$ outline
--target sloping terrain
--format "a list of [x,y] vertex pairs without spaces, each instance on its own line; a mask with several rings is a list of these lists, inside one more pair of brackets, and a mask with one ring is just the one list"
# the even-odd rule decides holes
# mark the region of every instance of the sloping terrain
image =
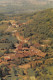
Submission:
[[[32,14],[29,16],[22,16],[26,18],[24,19],[27,20],[26,23],[26,25],[21,26],[18,30],[20,33],[22,35],[26,38],[31,38],[28,40],[32,43],[30,44],[35,44],[36,46],[36,48],[38,44],[35,43],[37,43],[41,44],[41,47],[38,48],[41,49],[44,53],[45,49],[47,53],[48,52],[49,54],[49,51],[51,55],[53,52],[53,46],[52,48],[53,44],[53,9],[48,9],[43,11],[42,11]],[[45,48],[47,45],[47,49]]]
[[52,38],[53,36],[53,9],[46,9],[48,10],[41,11],[33,14],[26,17],[27,16],[22,16],[27,18],[24,19],[28,18],[27,19],[26,25],[23,26],[18,29],[24,34],[24,37],[29,37],[33,38],[33,37],[38,40],[38,39],[42,39],[43,40],[48,38]]

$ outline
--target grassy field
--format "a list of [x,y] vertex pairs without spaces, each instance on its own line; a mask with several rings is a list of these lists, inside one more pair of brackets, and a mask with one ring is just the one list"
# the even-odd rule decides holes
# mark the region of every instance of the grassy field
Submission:
[[8,24],[6,23],[2,23],[4,24],[0,24],[0,31],[4,31],[8,28]]
[[48,71],[48,75],[47,76],[51,79],[49,80],[53,80],[53,66],[49,66],[47,67],[46,67]]
[[8,43],[0,43],[0,48],[5,48],[9,47],[10,44]]

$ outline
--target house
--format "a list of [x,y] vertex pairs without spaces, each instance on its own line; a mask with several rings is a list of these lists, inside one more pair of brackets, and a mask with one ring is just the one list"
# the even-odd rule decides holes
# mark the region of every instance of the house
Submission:
[[10,56],[4,56],[4,60],[6,61],[10,61],[11,60]]
[[26,23],[21,23],[24,25],[26,25]]
[[16,27],[18,27],[20,26],[16,24]]
[[21,44],[16,48],[21,51],[22,49],[22,44]]
[[25,55],[19,53],[15,55],[17,58],[23,58],[24,56]]
[[41,44],[38,43],[34,44],[34,46],[35,48],[39,48],[41,46],[39,45]]
[[12,23],[12,27],[17,28],[15,27],[19,27],[20,26],[15,23]]
[[29,51],[29,48],[25,47],[21,49],[24,51]]
[[17,53],[22,55],[24,52],[22,51],[17,51]]
[[22,25],[22,24],[23,23],[19,24],[19,27],[23,26]]
[[16,25],[16,23],[12,23],[12,25]]

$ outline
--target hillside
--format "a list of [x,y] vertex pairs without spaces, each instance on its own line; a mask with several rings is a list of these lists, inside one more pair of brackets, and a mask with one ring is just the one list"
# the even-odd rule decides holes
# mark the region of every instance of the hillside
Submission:
[[[32,14],[31,15],[26,17],[24,16],[22,17],[25,17],[26,23],[27,24],[22,26],[17,30],[21,33],[20,34],[24,36],[24,38],[30,38],[29,41],[33,44],[39,43],[39,44],[47,46],[48,44],[49,49],[49,53],[50,51],[52,54],[53,49],[52,51],[53,41],[53,9],[48,9],[43,11],[42,11]],[[51,47],[49,47],[49,46],[50,46]],[[41,48],[42,48],[42,47],[41,46]],[[43,51],[43,50],[42,49],[42,51]]]
[[53,36],[53,9],[46,9],[48,10],[41,11],[33,14],[26,17],[27,16],[22,16],[26,18],[24,19],[27,19],[26,25],[25,25],[21,27],[20,28],[20,29],[23,33],[25,38],[26,37],[32,37],[36,38],[37,36],[37,40],[39,38],[43,40],[48,38],[52,38]]

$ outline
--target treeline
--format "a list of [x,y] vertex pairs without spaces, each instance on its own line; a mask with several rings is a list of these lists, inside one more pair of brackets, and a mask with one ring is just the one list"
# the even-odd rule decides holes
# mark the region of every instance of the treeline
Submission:
[[[53,22],[53,9],[48,9],[48,10],[37,12],[39,13],[34,13],[34,14],[27,17],[29,22],[29,24],[25,25],[21,28],[20,29],[23,33],[25,38],[26,37],[34,36],[35,40],[37,38],[43,39],[52,38],[53,36],[53,28],[52,30]],[[32,22],[30,24],[30,20],[32,19]],[[24,17],[24,16],[23,15],[23,17]]]
[[[44,46],[39,46],[38,49],[42,50],[44,53],[46,49],[48,51],[46,52],[51,52],[52,54],[53,44],[53,9],[48,9],[46,10],[45,10],[38,12],[28,15],[23,16],[23,19],[27,20],[26,21],[26,25],[22,25],[18,30],[20,33],[20,34],[24,36],[24,38],[28,38],[29,36],[29,42],[30,40],[31,44],[35,44],[38,43]],[[21,18],[22,20],[22,17]]]

